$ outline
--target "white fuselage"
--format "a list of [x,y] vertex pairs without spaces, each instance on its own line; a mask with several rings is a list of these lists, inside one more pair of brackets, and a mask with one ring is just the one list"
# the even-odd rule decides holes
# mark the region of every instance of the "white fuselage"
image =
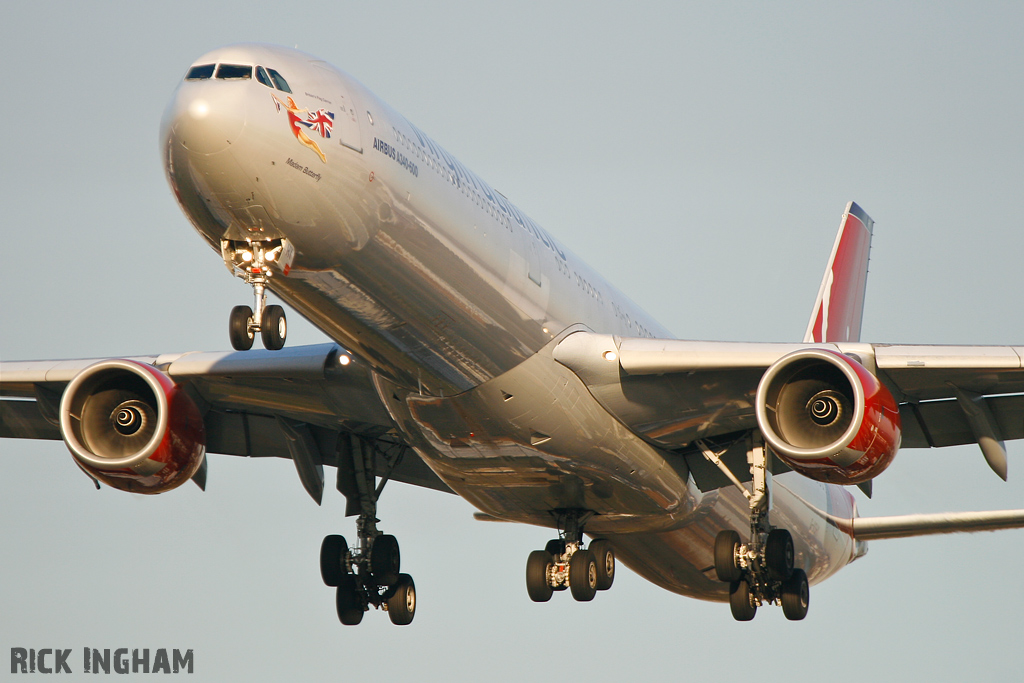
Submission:
[[[372,366],[380,395],[406,440],[451,488],[485,512],[510,520],[552,526],[552,509],[573,507],[595,511],[587,532],[611,538],[622,560],[649,579],[679,593],[724,600],[727,586],[715,580],[711,547],[716,531],[731,527],[747,534],[747,503],[736,488],[699,492],[679,458],[637,437],[603,409],[571,371],[551,359],[550,348],[574,328],[629,337],[672,335],[502,196],[351,77],[305,54],[262,45],[239,45],[208,52],[194,64],[239,64],[271,68],[287,79],[291,93],[256,80],[184,80],[167,109],[161,135],[168,178],[183,209],[201,235],[219,252],[223,241],[286,239],[296,250],[289,270],[271,277],[270,288],[323,331]],[[850,519],[855,513],[852,497],[843,489],[787,474],[775,478],[773,518],[793,531],[799,559],[813,584],[855,558],[855,543],[828,519]]]

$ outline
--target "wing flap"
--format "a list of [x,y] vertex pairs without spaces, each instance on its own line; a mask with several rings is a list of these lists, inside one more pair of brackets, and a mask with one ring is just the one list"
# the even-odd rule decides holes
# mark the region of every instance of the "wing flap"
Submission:
[[901,346],[875,345],[874,350],[875,362],[880,373],[902,396],[922,401],[956,396],[952,386],[982,394],[999,394],[1024,393],[1024,348],[1007,346]]
[[[976,437],[962,409],[956,399],[902,404],[900,409],[903,426],[903,448],[942,447],[976,443]],[[1020,395],[987,397],[986,401],[997,423],[1001,437],[1006,440],[1024,439],[1024,396]]]
[[0,403],[0,438],[46,439],[51,440],[61,440],[60,430],[42,415],[36,400],[2,399]]

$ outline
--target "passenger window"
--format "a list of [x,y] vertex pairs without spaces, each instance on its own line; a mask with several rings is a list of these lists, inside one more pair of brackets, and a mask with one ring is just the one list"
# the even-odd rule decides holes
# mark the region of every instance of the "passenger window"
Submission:
[[215,66],[214,64],[206,64],[208,65],[193,66],[188,72],[184,80],[203,80],[211,78],[213,74]]
[[252,75],[252,67],[247,65],[242,65],[220,64],[217,69],[216,76],[217,79],[232,80],[243,80],[250,79]]
[[286,80],[276,71],[268,68],[267,70],[275,86],[280,90],[287,93],[293,93]]
[[270,78],[265,70],[262,66],[256,66],[256,79],[262,84],[268,87],[273,88]]

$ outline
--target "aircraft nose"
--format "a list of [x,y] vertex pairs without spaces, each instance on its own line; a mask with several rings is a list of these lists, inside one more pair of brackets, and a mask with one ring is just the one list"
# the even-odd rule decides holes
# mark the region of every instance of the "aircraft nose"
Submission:
[[178,90],[168,107],[165,117],[166,132],[173,142],[181,145],[191,153],[207,155],[218,153],[237,143],[242,135],[246,124],[246,94],[243,88],[232,87],[236,84],[219,81],[204,81],[193,83],[184,83]]

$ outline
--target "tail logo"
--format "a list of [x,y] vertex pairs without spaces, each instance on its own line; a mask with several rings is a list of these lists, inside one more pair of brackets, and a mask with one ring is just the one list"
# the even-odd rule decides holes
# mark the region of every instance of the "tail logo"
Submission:
[[843,216],[804,341],[809,343],[858,342],[860,337],[869,254],[874,222],[856,203],[850,201]]

